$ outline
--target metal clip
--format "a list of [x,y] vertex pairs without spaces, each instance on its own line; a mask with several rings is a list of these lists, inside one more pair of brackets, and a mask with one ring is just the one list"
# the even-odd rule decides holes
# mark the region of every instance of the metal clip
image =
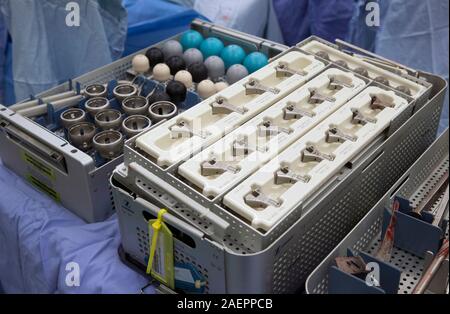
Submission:
[[247,138],[241,138],[243,139],[238,139],[233,142],[232,146],[233,156],[240,156],[244,155],[245,156],[249,154],[252,150],[249,147]]
[[275,68],[277,77],[289,77],[296,74],[301,76],[305,76],[309,73],[303,70],[295,70],[289,67],[287,62],[282,62],[281,60]]
[[266,92],[270,92],[274,94],[277,94],[281,91],[279,90],[280,89],[267,87],[263,85],[256,79],[250,79],[247,83],[243,84],[246,90],[246,95],[258,94],[262,94]]
[[357,109],[354,109],[353,107],[352,111],[353,115],[352,119],[352,123],[356,124],[360,124],[364,125],[368,123],[376,123],[377,121],[377,119],[365,116]]
[[273,125],[271,121],[267,120],[259,125],[258,126],[258,136],[264,137],[263,136],[269,137],[274,135],[278,135],[280,133],[284,133],[288,134],[292,131],[287,128],[279,127],[275,125]]
[[344,88],[342,87],[349,88],[353,88],[354,86],[354,85],[350,83],[350,84],[338,79],[334,76],[333,76],[329,78],[330,80],[330,84],[329,82],[328,88],[332,90],[338,90]]
[[254,208],[265,208],[269,206],[272,206],[279,207],[282,203],[269,197],[262,193],[259,188],[255,188],[251,192],[244,196],[244,200],[246,204]]
[[233,142],[232,147],[233,156],[237,157],[238,156],[246,156],[252,152],[254,151],[265,152],[267,151],[267,148],[251,147],[250,146],[248,142],[248,137],[243,137],[245,138],[238,139]]
[[336,99],[334,97],[330,97],[319,93],[317,89],[316,88],[312,88],[308,91],[310,91],[310,97],[308,101],[309,103],[314,104],[319,104],[325,101],[334,102]]
[[215,175],[222,174],[225,172],[229,171],[233,173],[236,173],[240,170],[236,167],[230,166],[223,162],[219,161],[218,161],[214,158],[210,159],[201,163],[201,174],[204,176],[210,176]]
[[242,114],[243,114],[248,110],[245,108],[241,108],[231,104],[224,98],[222,97],[217,97],[215,101],[211,105],[213,114],[227,114],[232,112],[236,112]]
[[319,162],[325,159],[331,161],[333,161],[335,157],[333,154],[328,154],[324,153],[317,149],[317,147],[312,144],[306,147],[302,152],[301,159],[302,162],[306,162],[315,161]]
[[181,121],[171,127],[170,129],[171,133],[170,132],[171,139],[185,138],[189,138],[195,135],[196,135],[204,139],[209,135],[205,132],[202,132],[198,134],[193,131],[188,125],[189,124],[185,121]]
[[329,130],[326,133],[326,142],[330,143],[337,142],[342,143],[348,140],[354,142],[357,140],[357,136],[352,135],[346,133],[334,125],[331,125]]
[[282,184],[289,183],[293,184],[299,181],[306,183],[311,179],[311,177],[307,175],[300,175],[291,171],[286,165],[285,167],[281,167],[275,174],[275,179],[274,177],[275,184]]
[[301,109],[297,107],[293,104],[288,104],[283,110],[283,119],[285,120],[298,119],[305,116],[310,118],[315,116],[315,114],[316,113]]
[[378,109],[382,110],[386,108],[393,108],[394,106],[394,104],[390,104],[381,100],[379,97],[375,96],[374,95],[371,99],[371,101],[370,105],[371,109]]

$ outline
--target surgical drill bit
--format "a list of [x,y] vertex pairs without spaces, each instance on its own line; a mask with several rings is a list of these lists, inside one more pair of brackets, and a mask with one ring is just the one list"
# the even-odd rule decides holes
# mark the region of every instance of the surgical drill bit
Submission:
[[342,89],[343,87],[348,88],[353,88],[354,86],[353,84],[344,82],[343,80],[340,80],[334,76],[333,76],[329,78],[330,80],[330,82],[328,86],[329,89],[334,90]]
[[274,178],[275,184],[282,184],[289,183],[293,184],[299,181],[306,183],[311,179],[311,177],[307,175],[301,175],[296,173],[289,169],[289,167],[285,166],[277,170]]
[[199,133],[195,133],[188,125],[186,121],[181,121],[174,125],[170,128],[171,134],[170,134],[172,139],[184,138],[188,138],[193,136],[196,135],[202,138],[206,138],[207,137],[207,133],[203,132]]
[[292,131],[287,128],[279,127],[275,125],[273,125],[271,121],[267,120],[259,125],[258,125],[258,136],[265,137],[263,136],[268,137],[272,136],[277,135],[280,133],[284,133],[288,134]]
[[227,114],[232,112],[236,112],[242,114],[243,114],[248,110],[245,108],[241,108],[231,104],[224,98],[222,97],[217,97],[215,101],[211,105],[213,114]]
[[375,96],[374,95],[371,99],[371,103],[370,105],[371,109],[378,109],[382,110],[386,108],[393,108],[394,106],[394,104],[389,103],[382,101],[379,97]]
[[315,116],[315,113],[310,111],[298,108],[295,104],[291,103],[283,109],[283,119],[288,120],[294,119],[298,119],[302,117],[310,117],[310,118]]
[[221,161],[218,161],[214,158],[210,159],[201,163],[201,174],[204,176],[211,176],[221,174],[228,171],[234,173],[236,173],[240,170],[236,167],[231,166]]
[[345,133],[345,132],[340,129],[335,125],[331,125],[329,130],[326,133],[326,142],[330,143],[337,142],[342,143],[348,140],[354,142],[357,140],[357,136]]
[[246,204],[254,208],[265,208],[269,206],[272,206],[279,207],[282,203],[269,197],[262,193],[259,188],[256,188],[246,195],[245,194],[244,200]]
[[310,90],[309,88],[310,96],[308,102],[312,104],[319,104],[325,101],[334,102],[335,100],[335,98],[334,97],[330,97],[322,94],[315,88],[311,88]]
[[368,123],[376,123],[377,121],[377,119],[369,117],[368,117],[363,114],[357,109],[353,109],[355,108],[351,109],[353,114],[352,121],[352,123],[356,124],[360,124],[364,125]]
[[329,154],[321,152],[315,145],[311,144],[310,143],[302,152],[301,161],[304,162],[316,161],[321,162],[319,161],[326,160],[333,161],[335,157],[333,154]]
[[295,70],[289,67],[287,62],[282,62],[281,60],[275,68],[277,77],[289,77],[296,74],[301,76],[305,76],[309,73],[303,70]]
[[276,88],[272,88],[265,86],[262,84],[256,79],[251,78],[248,82],[244,84],[244,86],[246,90],[246,95],[258,94],[262,94],[266,92],[270,92],[274,94],[279,94],[280,90]]

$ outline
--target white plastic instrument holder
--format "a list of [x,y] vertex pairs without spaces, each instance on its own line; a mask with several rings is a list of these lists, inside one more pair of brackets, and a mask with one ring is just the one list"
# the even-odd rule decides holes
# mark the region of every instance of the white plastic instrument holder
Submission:
[[198,152],[201,148],[209,145],[281,99],[303,84],[323,69],[325,65],[314,57],[294,50],[285,54],[268,65],[222,91],[218,94],[209,98],[174,118],[143,134],[136,139],[136,146],[140,149],[154,158],[159,166],[168,167]]
[[392,120],[397,116],[407,107],[408,101],[398,96],[392,91],[387,91],[378,87],[370,86],[313,129],[226,195],[223,201],[225,206],[251,221],[251,225],[267,231],[277,222],[298,206],[323,185],[333,178],[353,157],[387,128]]
[[178,173],[196,186],[200,188],[207,197],[213,198],[227,191],[260,167],[339,108],[358,93],[366,86],[366,82],[353,74],[336,68],[330,68],[309,82],[234,131],[179,166]]
[[317,40],[312,40],[299,47],[301,49],[307,52],[315,55],[319,52],[325,52],[328,56],[330,61],[337,63],[345,62],[346,66],[350,69],[356,72],[361,71],[366,71],[366,76],[371,79],[375,79],[378,77],[384,77],[388,82],[389,86],[401,92],[403,92],[416,99],[418,98],[427,91],[427,87],[416,83],[386,70],[364,61],[361,59],[350,55],[334,48]]

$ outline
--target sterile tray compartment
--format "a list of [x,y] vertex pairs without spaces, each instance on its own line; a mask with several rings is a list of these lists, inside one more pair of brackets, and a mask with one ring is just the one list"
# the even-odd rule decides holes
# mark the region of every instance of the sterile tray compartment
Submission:
[[[366,82],[352,73],[335,68],[329,68],[306,84],[223,138],[179,166],[178,173],[185,178],[187,182],[199,187],[205,196],[212,198],[222,194],[234,186],[292,143],[352,98],[366,86]],[[316,99],[317,103],[313,103],[311,99],[315,95]]]
[[[304,205],[306,214],[302,217],[294,215],[288,216],[269,233],[262,234],[249,227],[239,218],[230,214],[219,207],[210,206],[207,198],[199,196],[195,190],[180,182],[130,147],[128,149],[125,168],[132,163],[139,164],[146,169],[130,178],[118,168],[113,175],[136,194],[150,200],[156,198],[173,213],[194,225],[201,230],[219,221],[209,220],[208,216],[214,211],[221,220],[221,228],[217,230],[226,235],[220,240],[220,233],[213,239],[217,245],[223,247],[226,253],[227,267],[224,271],[227,278],[227,292],[241,293],[248,292],[265,292],[284,293],[296,291],[301,288],[310,273],[385,193],[388,189],[430,145],[435,137],[437,129],[444,96],[447,86],[445,80],[429,74],[421,73],[433,86],[430,100],[403,124],[396,127],[394,132],[388,134],[386,139],[378,139],[354,161],[348,167],[337,179],[320,191],[317,196]],[[144,179],[147,190],[152,191],[153,197],[148,198],[142,183],[138,189],[134,180],[138,177]],[[177,201],[170,192],[185,194],[190,200],[185,203]],[[155,180],[148,180],[147,173],[166,181],[169,185],[154,184]],[[193,204],[199,204],[210,211],[200,212]],[[134,240],[122,237],[123,244]],[[127,217],[119,213],[119,219],[127,220]],[[137,263],[145,264],[144,256]],[[242,282],[250,283],[245,287]]]
[[[99,166],[95,162],[92,157],[76,149],[66,140],[30,119],[23,117],[9,109],[0,105],[0,123],[4,132],[0,132],[0,155],[4,164],[29,181],[33,186],[42,191],[88,222],[102,221],[114,212],[112,197],[108,180],[116,166],[124,160],[121,156]],[[36,99],[70,91],[76,92],[93,83],[105,84],[113,80],[123,80],[130,77],[131,60],[136,54],[145,53],[145,49],[53,88],[36,96]],[[214,36],[218,37],[228,44],[235,43],[242,45],[249,51],[262,51],[272,58],[288,48],[282,45],[218,26],[199,20],[194,20],[190,27],[200,32],[205,36]],[[168,39],[176,39],[181,35],[177,35]],[[161,46],[163,41],[153,46]]]
[[[449,145],[449,133],[447,129],[427,150],[396,183],[389,190],[384,196],[318,266],[309,276],[306,283],[306,293],[318,294],[328,293],[328,274],[329,268],[333,263],[335,257],[340,256],[345,256],[348,248],[357,251],[362,251],[372,254],[376,253],[380,244],[382,235],[381,229],[385,208],[390,206],[393,198],[397,195],[407,199],[412,200],[416,203],[426,196],[426,191],[420,189],[423,183],[431,178],[439,179],[449,167],[449,157],[448,153]],[[422,275],[425,259],[402,249],[394,247],[390,262],[402,271],[398,293],[405,294],[410,293]]]
[[[325,64],[319,61],[314,57],[292,49],[274,59],[269,64],[215,95],[208,98],[197,105],[153,129],[140,135],[136,140],[136,146],[153,158],[159,166],[167,168],[197,152],[202,148],[210,145],[224,135],[244,123],[296,89],[312,78],[324,68]],[[280,76],[277,68],[282,64],[299,72],[306,71],[304,73],[287,76]]]
[[[431,84],[422,79],[418,79],[418,72],[402,65],[386,59],[340,40],[336,40],[337,44],[331,44],[317,37],[313,36],[296,45],[302,50],[323,58],[328,61],[339,65],[349,69],[366,77],[372,79],[414,98],[417,104],[417,109],[421,108],[428,99],[431,91]],[[321,53],[326,53],[325,56]]]

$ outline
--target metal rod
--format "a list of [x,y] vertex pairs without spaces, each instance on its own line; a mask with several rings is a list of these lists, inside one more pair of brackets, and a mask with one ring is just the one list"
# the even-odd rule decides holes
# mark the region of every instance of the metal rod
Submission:
[[444,174],[435,185],[432,189],[427,195],[413,210],[411,214],[416,217],[419,218],[421,217],[421,212],[424,210],[429,210],[437,200],[440,196],[444,190],[446,185],[448,185],[448,177],[449,173],[447,170]]
[[36,106],[39,104],[39,99],[43,103],[47,103],[67,98],[73,96],[77,95],[76,91],[72,90],[70,91],[64,92],[62,93],[35,99],[10,106],[9,109],[16,111],[25,109]]
[[[51,103],[56,111],[57,110],[63,109],[77,105],[79,101],[83,99],[83,95],[78,95],[76,96],[75,96],[59,100],[57,100]],[[20,110],[16,112],[22,115],[22,116],[29,117],[34,117],[47,114],[47,109],[48,103],[40,105]]]
[[439,203],[435,212],[433,222],[432,224],[436,226],[438,226],[441,222],[444,214],[449,205],[449,186],[448,184],[445,192],[444,195]]
[[421,278],[412,292],[412,294],[423,294],[426,290],[434,276],[437,272],[445,259],[449,256],[449,240],[445,239],[440,249],[433,259],[429,266],[423,274]]

